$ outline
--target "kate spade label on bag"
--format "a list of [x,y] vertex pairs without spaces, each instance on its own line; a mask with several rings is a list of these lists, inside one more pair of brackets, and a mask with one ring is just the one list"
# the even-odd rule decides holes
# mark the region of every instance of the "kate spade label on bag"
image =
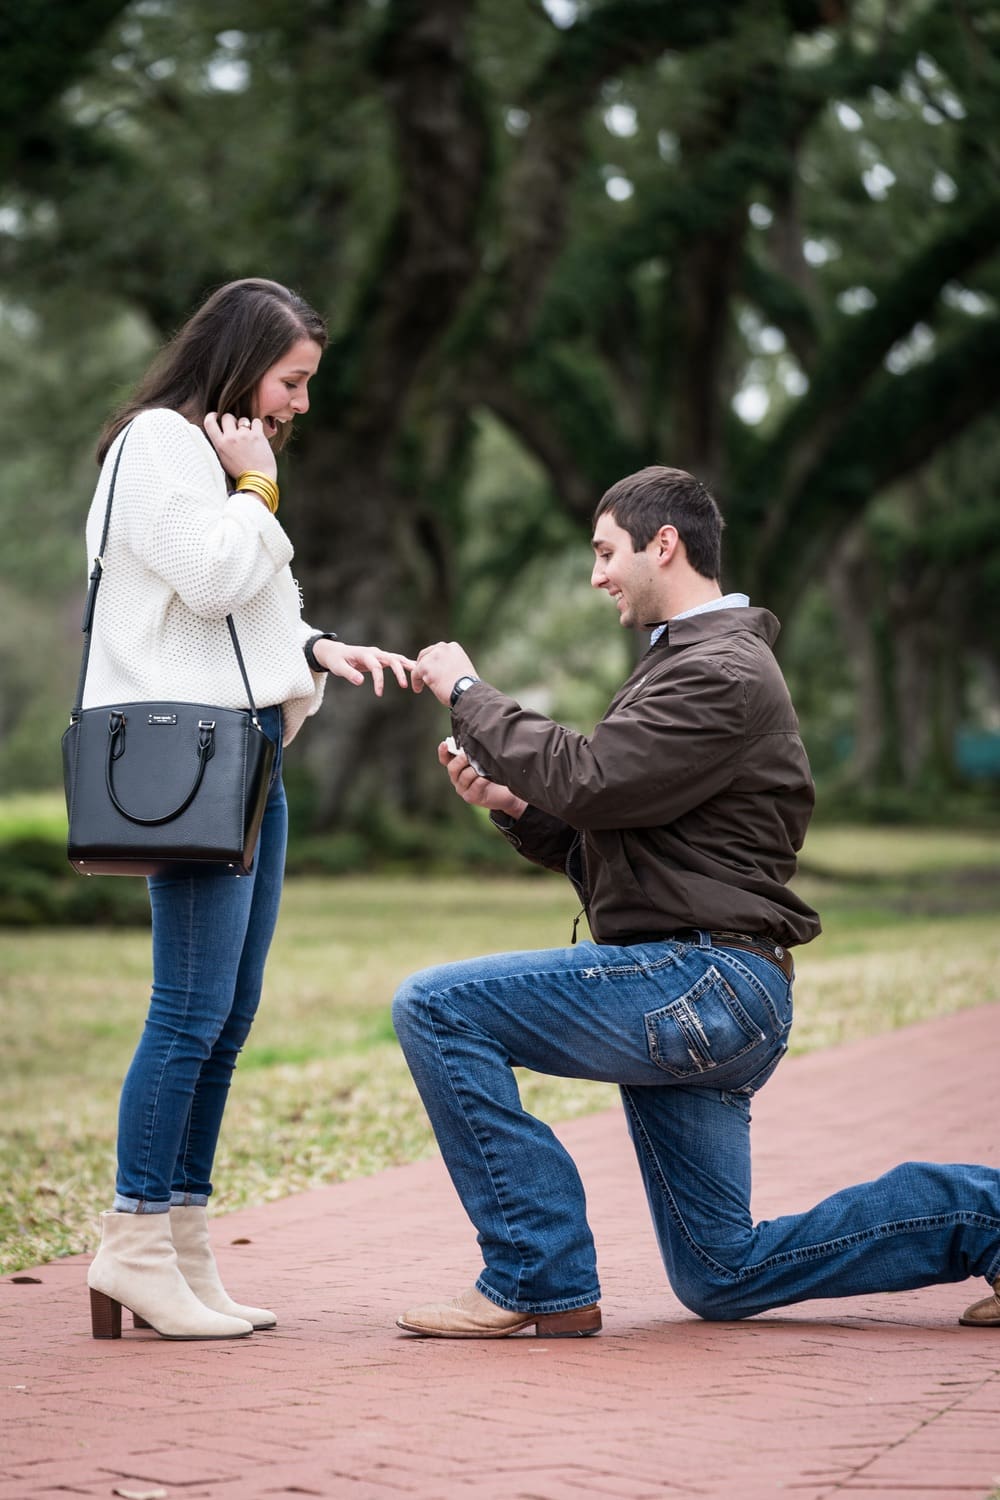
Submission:
[[153,725],[176,725],[177,721],[177,714],[151,714],[148,715],[148,724]]

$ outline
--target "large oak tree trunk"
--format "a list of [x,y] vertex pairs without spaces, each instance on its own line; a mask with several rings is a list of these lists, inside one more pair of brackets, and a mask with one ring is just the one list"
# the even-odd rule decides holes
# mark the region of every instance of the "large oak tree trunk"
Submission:
[[[305,615],[317,629],[331,629],[351,644],[378,645],[413,657],[423,645],[446,634],[452,597],[448,547],[437,522],[416,497],[390,482],[376,462],[345,455],[342,445],[322,434],[294,464],[295,501],[288,525],[300,542],[293,566],[305,599]],[[376,699],[369,680],[357,688],[336,677],[328,683],[323,708],[303,729],[301,749],[317,790],[319,824],[325,827],[366,806],[385,803],[407,813],[425,813],[441,803],[447,788],[433,753],[434,744],[448,733],[447,713],[428,692],[417,695],[400,689],[388,673],[383,698]]]
[[885,762],[889,729],[885,665],[873,619],[880,586],[878,571],[869,553],[863,527],[857,526],[846,535],[830,561],[826,573],[827,586],[842,638],[856,675],[856,704],[854,744],[846,775],[849,782],[869,792],[876,788]]

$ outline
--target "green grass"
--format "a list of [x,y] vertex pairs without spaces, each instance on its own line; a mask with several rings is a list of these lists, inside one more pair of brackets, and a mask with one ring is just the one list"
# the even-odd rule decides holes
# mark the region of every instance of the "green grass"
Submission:
[[966,875],[981,870],[1000,871],[1000,846],[997,831],[953,830],[946,828],[890,828],[820,825],[811,829],[801,862],[803,870],[856,880],[900,877],[921,879],[941,873]]
[[60,842],[65,841],[67,825],[65,797],[61,791],[22,793],[0,798],[0,842],[5,843],[16,839],[35,838],[52,838]]
[[[236,1076],[215,1175],[219,1211],[383,1168],[431,1152],[433,1139],[390,1028],[389,1005],[397,984],[412,970],[432,963],[511,948],[554,946],[568,942],[576,905],[571,889],[558,879],[371,878],[289,881],[259,1018]],[[143,930],[8,930],[0,946],[0,1102],[4,1175],[0,1196],[0,1272],[94,1246],[96,1214],[110,1201],[117,1089],[142,1025],[148,990],[149,934]],[[792,1050],[800,1053],[1000,998],[1000,927],[995,918],[1000,869],[991,849],[974,835],[837,829],[811,836],[804,875],[797,888],[823,912],[825,932],[798,955],[797,1014]],[[618,1096],[611,1086],[524,1075],[521,1086],[528,1107],[552,1121],[611,1106]]]

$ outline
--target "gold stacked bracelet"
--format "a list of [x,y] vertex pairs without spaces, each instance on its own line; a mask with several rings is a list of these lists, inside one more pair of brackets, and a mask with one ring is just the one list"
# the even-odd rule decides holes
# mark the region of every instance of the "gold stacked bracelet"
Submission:
[[271,514],[276,514],[279,502],[279,488],[274,479],[260,471],[249,470],[242,473],[236,481],[236,491],[253,493],[265,503]]

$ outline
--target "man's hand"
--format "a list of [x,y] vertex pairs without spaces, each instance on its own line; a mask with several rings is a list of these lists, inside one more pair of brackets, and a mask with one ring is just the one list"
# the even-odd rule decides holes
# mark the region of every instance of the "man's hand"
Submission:
[[507,814],[516,819],[520,817],[528,805],[507,787],[483,777],[473,769],[465,752],[452,753],[446,741],[442,741],[438,747],[438,759],[446,769],[455,791],[465,802]]
[[319,639],[312,648],[315,658],[331,675],[340,677],[355,685],[363,684],[365,672],[371,674],[375,696],[383,696],[385,668],[390,670],[401,687],[405,689],[408,685],[406,671],[415,669],[416,663],[407,657],[375,647],[354,646],[343,642]]
[[412,676],[412,689],[418,693],[426,685],[444,706],[449,707],[451,692],[457,680],[464,675],[478,676],[470,658],[458,641],[436,643],[421,649]]
[[[464,751],[453,752],[446,740],[438,745],[438,760],[446,769],[455,791],[465,802],[509,815],[515,819],[520,818],[528,804],[506,787],[483,776],[473,767]],[[424,648],[419,652],[411,683],[414,691],[419,693],[425,684],[445,707],[450,707],[451,690],[460,677],[477,675],[471,659],[459,642],[437,642]]]

